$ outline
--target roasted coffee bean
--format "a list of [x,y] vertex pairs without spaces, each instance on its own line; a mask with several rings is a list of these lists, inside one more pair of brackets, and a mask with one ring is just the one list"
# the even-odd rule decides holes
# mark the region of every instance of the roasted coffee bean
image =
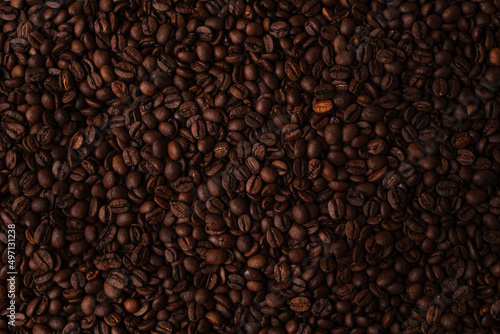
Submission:
[[131,79],[135,77],[136,73],[136,68],[131,64],[127,62],[120,62],[116,64],[115,71],[116,75],[120,78],[127,79]]
[[304,297],[294,297],[290,302],[290,309],[295,312],[305,312],[309,310],[311,306],[311,302],[308,298]]
[[344,301],[349,301],[353,299],[356,295],[356,291],[355,287],[351,284],[344,284],[346,285],[342,285],[337,291],[337,294],[338,298]]
[[453,181],[441,181],[436,184],[436,191],[438,195],[445,197],[451,197],[455,196],[458,192],[459,189],[457,184]]
[[179,218],[185,218],[189,217],[190,209],[186,204],[179,201],[171,203],[170,207],[174,215]]
[[500,301],[498,300],[497,299],[490,307],[490,313],[493,318],[493,319],[498,320],[500,319],[500,311],[499,309],[500,305]]
[[345,214],[345,206],[342,200],[340,199],[334,199],[328,202],[328,211],[330,215],[333,219],[340,219],[344,218]]
[[440,307],[435,305],[433,306],[432,306],[427,310],[426,317],[426,321],[431,325],[435,325],[440,323],[442,312]]

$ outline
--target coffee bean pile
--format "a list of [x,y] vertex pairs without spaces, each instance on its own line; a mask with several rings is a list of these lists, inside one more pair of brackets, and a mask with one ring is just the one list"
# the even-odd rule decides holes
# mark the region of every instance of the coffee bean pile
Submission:
[[96,333],[223,334],[500,333],[500,92],[500,1],[401,0],[60,0],[13,0],[0,3],[0,251],[0,279],[9,278],[7,226],[16,225],[15,327],[8,324],[8,285],[0,286],[0,333]]

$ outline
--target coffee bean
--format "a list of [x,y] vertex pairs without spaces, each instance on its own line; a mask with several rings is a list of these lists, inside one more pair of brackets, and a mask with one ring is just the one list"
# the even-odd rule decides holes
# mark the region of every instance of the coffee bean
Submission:
[[342,219],[345,215],[345,206],[341,199],[334,199],[328,202],[328,211],[330,215],[333,219]]
[[140,65],[143,59],[143,56],[139,50],[131,46],[128,46],[123,49],[123,56],[126,61],[135,65]]
[[489,243],[494,244],[500,244],[500,233],[497,232],[499,231],[488,231],[484,233],[484,240]]
[[490,310],[491,316],[496,320],[498,320],[500,317],[499,312],[500,314],[499,306],[500,308],[500,301],[498,300],[491,305]]
[[379,63],[384,63],[388,64],[392,62],[394,59],[394,55],[392,51],[385,49],[381,49],[377,51],[376,56],[377,61],[381,62]]
[[304,297],[294,297],[290,302],[290,309],[295,312],[305,312],[309,310],[311,306],[311,302],[308,298]]
[[332,101],[328,100],[324,100],[326,101],[320,101],[316,102],[313,106],[313,110],[317,113],[328,113],[332,111],[334,106]]
[[456,195],[458,191],[458,185],[453,181],[440,181],[436,186],[436,191],[440,196],[447,197],[451,197]]
[[133,79],[136,74],[136,68],[131,64],[127,62],[118,62],[115,68],[115,72],[118,77],[125,79]]
[[341,300],[348,301],[353,299],[356,295],[356,291],[355,287],[351,284],[346,284],[339,287],[339,289],[337,291],[337,295]]
[[366,170],[366,164],[364,161],[360,160],[352,160],[346,163],[346,171],[350,174],[356,175],[360,175],[364,173]]
[[165,321],[159,321],[156,325],[156,330],[158,333],[167,334],[173,333],[174,329],[173,325],[169,322]]
[[439,306],[433,305],[435,306],[431,306],[427,311],[426,316],[426,320],[430,325],[434,325],[439,324],[441,317],[442,312]]
[[284,242],[284,239],[282,234],[278,229],[274,228],[270,228],[267,232],[266,234],[266,238],[269,245],[271,247],[277,248],[282,246]]
[[171,203],[170,207],[174,215],[179,218],[185,218],[189,217],[190,208],[184,203],[178,201],[176,202]]
[[207,255],[206,261],[211,264],[219,264],[219,265],[224,263],[227,257],[227,253],[222,249],[212,249],[208,251],[206,257]]

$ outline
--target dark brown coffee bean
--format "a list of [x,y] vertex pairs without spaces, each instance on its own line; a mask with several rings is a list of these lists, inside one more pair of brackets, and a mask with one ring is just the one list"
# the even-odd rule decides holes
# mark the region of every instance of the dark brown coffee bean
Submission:
[[127,62],[120,62],[116,65],[115,70],[115,72],[118,77],[125,79],[131,79],[135,77],[136,73],[136,68],[131,64]]
[[500,314],[499,306],[500,308],[500,301],[498,300],[491,305],[490,310],[491,316],[496,320],[498,320],[500,317],[499,312]]
[[179,218],[185,218],[189,217],[190,211],[190,209],[186,204],[179,201],[171,203],[170,207],[174,215]]
[[452,197],[458,193],[458,185],[453,181],[440,181],[436,186],[436,191],[440,196],[447,197]]
[[334,199],[328,202],[328,211],[330,215],[333,219],[342,219],[345,215],[345,206],[341,199]]
[[308,298],[304,297],[294,297],[290,302],[290,309],[295,312],[305,312],[309,310],[311,306],[311,302]]
[[491,244],[497,245],[495,244],[500,244],[500,233],[497,232],[499,231],[487,231],[486,233],[485,231],[484,237],[483,235],[485,241]]
[[435,306],[431,306],[427,311],[426,316],[426,321],[431,325],[435,325],[440,323],[441,315],[442,314],[441,310],[439,306],[433,305]]
[[299,65],[297,63],[290,61],[285,63],[285,72],[289,79],[293,81],[297,81],[301,78],[302,74],[301,74]]
[[141,64],[143,59],[143,56],[138,49],[135,48],[130,46],[128,46],[123,49],[123,56],[126,61],[132,64],[137,65]]
[[364,173],[366,170],[366,164],[364,161],[360,160],[350,160],[346,165],[346,170],[349,174],[358,175],[364,174]]
[[353,299],[356,295],[356,291],[355,287],[351,284],[344,284],[346,285],[342,285],[337,291],[337,294],[338,298],[345,301],[349,301]]
[[266,236],[266,238],[269,245],[271,247],[277,248],[282,246],[284,242],[284,240],[283,236],[279,230],[275,228],[271,228],[267,231]]
[[392,51],[386,49],[382,49],[377,51],[376,56],[377,61],[378,61],[381,63],[389,64],[390,63],[394,60],[394,55]]

